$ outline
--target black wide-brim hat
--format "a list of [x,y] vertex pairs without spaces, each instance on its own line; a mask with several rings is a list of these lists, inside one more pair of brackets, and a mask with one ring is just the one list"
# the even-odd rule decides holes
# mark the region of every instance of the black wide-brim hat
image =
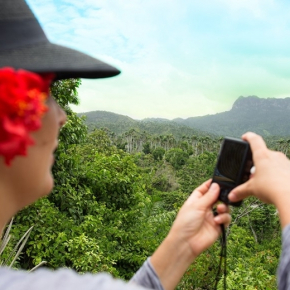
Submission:
[[56,79],[75,78],[105,78],[117,75],[121,72],[114,67],[88,55],[72,49],[51,43],[47,38],[40,25],[30,9],[24,0],[0,0],[0,67],[12,67],[16,69],[23,69],[38,73],[45,73],[50,72],[55,73]]

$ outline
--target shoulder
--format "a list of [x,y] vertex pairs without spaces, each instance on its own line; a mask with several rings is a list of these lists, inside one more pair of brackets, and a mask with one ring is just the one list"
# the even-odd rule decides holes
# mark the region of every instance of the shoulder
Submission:
[[289,273],[290,261],[290,224],[289,224],[283,229],[282,236],[282,251],[277,275],[278,281],[278,288],[281,289],[290,289],[290,277]]
[[97,289],[100,290],[105,289],[132,290],[143,289],[136,285],[130,285],[119,279],[115,279],[107,273],[93,274],[79,274],[72,270],[68,269],[62,269],[55,271],[44,269],[40,269],[32,273],[20,270],[13,270],[6,268],[0,268],[0,289],[12,290],[16,289],[21,290],[37,290],[41,289],[46,290],[72,290],[76,289],[89,290]]

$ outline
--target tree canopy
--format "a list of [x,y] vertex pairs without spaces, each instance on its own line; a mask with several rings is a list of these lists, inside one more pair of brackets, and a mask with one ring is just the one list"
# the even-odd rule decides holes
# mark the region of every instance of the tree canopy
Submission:
[[[55,82],[52,87],[52,94],[68,114],[68,122],[61,131],[59,148],[56,153],[56,163],[53,170],[56,185],[51,195],[22,210],[15,218],[15,222],[12,229],[14,242],[18,240],[27,229],[34,226],[25,249],[16,266],[20,268],[29,269],[45,259],[48,268],[69,267],[79,272],[93,272],[106,271],[117,277],[129,279],[166,236],[180,207],[195,187],[212,176],[221,139],[207,135],[183,135],[179,139],[170,134],[156,135],[130,130],[118,136],[107,130],[96,129],[89,132],[83,118],[78,117],[70,108],[69,103],[78,103],[77,90],[81,80],[72,79]],[[228,248],[227,277],[228,289],[276,289],[275,275],[281,248],[279,219],[273,206],[262,204],[254,199],[246,199],[241,207],[232,209],[233,221],[227,232],[228,238]],[[186,273],[177,289],[213,289],[214,281],[217,272],[220,250],[220,245],[218,241],[207,251],[201,255]],[[272,149],[279,148],[289,154],[289,139],[267,139]],[[223,289],[220,283],[217,289]]]

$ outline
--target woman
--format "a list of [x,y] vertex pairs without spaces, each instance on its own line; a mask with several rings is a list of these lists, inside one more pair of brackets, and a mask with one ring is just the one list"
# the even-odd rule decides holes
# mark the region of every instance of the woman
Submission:
[[[51,172],[51,168],[54,162],[53,153],[56,148],[60,128],[65,124],[66,116],[64,112],[49,94],[49,85],[52,80],[72,77],[91,78],[110,77],[119,74],[118,70],[98,60],[73,50],[50,43],[47,39],[31,11],[23,0],[0,0],[0,162],[0,226],[2,230],[11,217],[24,207],[39,198],[50,193],[53,187],[53,178]],[[58,271],[41,270],[31,273],[0,268],[0,289],[81,289],[138,289],[148,288],[153,289],[174,289],[188,267],[200,253],[213,244],[220,234],[220,224],[229,224],[230,218],[227,207],[221,203],[217,208],[218,216],[214,217],[211,210],[218,197],[219,190],[218,186],[207,181],[195,190],[182,207],[167,237],[151,257],[144,264],[129,283],[113,279],[108,274],[88,275],[78,275],[72,271],[63,269]]]

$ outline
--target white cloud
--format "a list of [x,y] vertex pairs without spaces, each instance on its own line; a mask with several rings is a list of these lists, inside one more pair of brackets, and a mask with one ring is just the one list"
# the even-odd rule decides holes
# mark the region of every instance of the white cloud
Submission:
[[267,16],[269,9],[273,9],[276,5],[274,1],[272,0],[241,0],[243,1],[237,0],[220,0],[222,4],[226,5],[230,10],[230,12],[236,16],[240,13],[242,12],[246,12],[255,17],[256,18],[263,18]]
[[81,105],[77,111],[105,110],[128,115],[135,118],[156,117],[175,118],[214,113],[229,109],[236,98],[241,95],[257,95],[261,97],[273,97],[286,96],[290,89],[288,82],[290,62],[289,58],[290,40],[289,34],[290,18],[288,14],[290,3],[281,1],[265,0],[206,0],[202,1],[152,0],[136,0],[132,1],[116,0],[28,0],[41,21],[50,39],[57,43],[75,48],[115,65],[122,70],[122,74],[116,78],[91,81],[84,81],[80,89]]

